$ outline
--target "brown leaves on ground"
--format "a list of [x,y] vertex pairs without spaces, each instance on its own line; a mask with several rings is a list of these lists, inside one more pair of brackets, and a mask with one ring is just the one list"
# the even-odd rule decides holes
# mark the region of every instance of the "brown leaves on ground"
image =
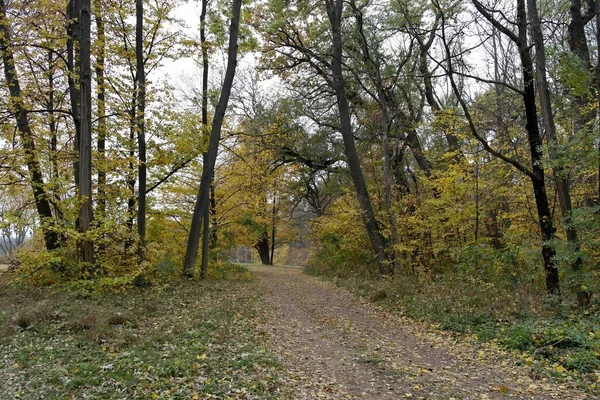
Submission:
[[375,399],[491,399],[499,398],[538,399],[594,399],[593,395],[582,393],[567,385],[532,379],[529,369],[516,366],[512,355],[489,346],[484,347],[456,339],[433,330],[426,325],[387,314],[345,291],[303,274],[299,268],[273,268],[255,268],[262,294],[262,309],[266,317],[263,328],[270,333],[270,345],[286,369],[285,383],[293,387],[296,399],[337,399],[352,398]]

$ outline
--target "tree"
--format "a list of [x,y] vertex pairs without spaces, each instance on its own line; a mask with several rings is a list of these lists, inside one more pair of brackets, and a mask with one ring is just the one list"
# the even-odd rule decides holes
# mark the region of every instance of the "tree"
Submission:
[[332,83],[336,93],[341,125],[341,132],[344,142],[345,154],[354,186],[362,213],[365,227],[378,262],[381,275],[387,275],[392,273],[389,263],[391,255],[387,252],[385,240],[381,233],[378,223],[375,218],[368,191],[362,172],[353,137],[349,107],[346,95],[345,84],[342,68],[343,45],[341,27],[343,8],[343,0],[327,0],[326,5],[332,33],[332,56],[331,61]]
[[139,241],[138,256],[141,262],[145,257],[146,214],[147,202],[146,203],[147,188],[147,168],[145,123],[146,81],[143,49],[144,41],[144,17],[143,0],[136,0],[136,69],[137,87],[138,91],[137,96],[137,110],[136,117],[137,139],[139,152],[138,156],[139,160],[138,171],[139,186],[138,193],[138,216],[137,221]]
[[237,65],[238,37],[241,7],[241,0],[233,0],[231,21],[229,33],[228,56],[227,66],[219,100],[215,112],[213,119],[209,141],[209,147],[206,162],[203,168],[199,191],[194,209],[183,269],[183,276],[189,276],[193,275],[198,249],[202,222],[209,204],[209,195],[210,183],[213,176],[215,167],[222,126],[228,104]]
[[45,245],[48,250],[55,250],[61,246],[61,237],[54,227],[54,219],[45,183],[37,153],[35,140],[29,120],[28,111],[25,107],[18,74],[16,69],[14,56],[12,50],[12,37],[7,16],[7,8],[4,0],[0,0],[0,47],[4,69],[4,75],[9,88],[10,97],[9,102],[10,110],[16,121],[24,153],[25,161],[28,169],[30,182],[36,207],[44,236]]
[[524,0],[517,0],[517,18],[516,25],[519,33],[514,33],[495,18],[492,11],[485,7],[478,0],[472,0],[475,7],[486,20],[515,43],[519,51],[523,84],[521,92],[526,120],[525,126],[530,150],[531,162],[531,169],[517,161],[493,149],[484,137],[479,134],[467,105],[463,98],[454,78],[454,71],[452,62],[453,56],[445,34],[446,30],[445,19],[442,13],[442,36],[448,65],[447,69],[448,75],[453,91],[459,102],[467,120],[471,133],[481,144],[486,151],[508,163],[529,177],[532,183],[542,238],[542,255],[546,277],[546,288],[550,294],[560,294],[558,269],[555,258],[556,252],[552,243],[555,232],[546,189],[544,168],[542,162],[542,144],[538,124],[535,90],[534,69],[527,34],[527,16]]
[[[549,84],[546,75],[547,67],[543,33],[537,6],[537,0],[527,0],[527,5],[531,29],[532,38],[536,51],[535,56],[536,62],[535,78],[536,76],[537,91],[540,103],[543,124],[549,145],[549,154],[552,160],[558,160],[557,147],[557,136],[556,129],[550,96]],[[568,174],[564,169],[561,162],[557,161],[553,168],[553,172],[556,183],[560,207],[564,220],[564,224],[567,240],[572,249],[575,254],[574,260],[571,264],[571,268],[575,271],[581,270],[582,260],[580,252],[580,246],[577,231],[573,224],[572,217],[572,204]],[[570,36],[572,41],[574,35],[573,32]]]
[[92,205],[92,107],[91,96],[92,91],[91,78],[91,0],[81,0],[80,7],[76,12],[78,16],[81,33],[80,38],[80,62],[81,68],[80,72],[79,87],[81,98],[79,105],[81,118],[79,158],[79,183],[78,190],[81,207],[79,215],[79,229],[83,237],[80,243],[83,264],[94,265],[94,247],[93,240],[85,236],[91,228],[94,219]]
[[[202,128],[207,130],[208,124],[208,86],[209,68],[208,45],[206,35],[206,23],[208,0],[203,0],[200,19],[200,41],[202,57],[202,102],[201,106],[202,122]],[[203,218],[202,246],[201,275],[203,279],[207,277],[210,237],[210,211],[215,208],[211,203],[211,207],[207,207]],[[208,158],[208,153],[203,153],[203,164],[207,166]],[[211,179],[211,198],[214,193],[213,181]]]

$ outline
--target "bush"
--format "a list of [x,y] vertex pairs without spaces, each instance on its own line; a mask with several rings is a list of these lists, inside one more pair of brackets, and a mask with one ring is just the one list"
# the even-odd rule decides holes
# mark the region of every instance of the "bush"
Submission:
[[227,261],[222,261],[218,262],[209,264],[208,273],[208,277],[214,279],[237,280],[251,280],[252,276],[249,270],[245,267],[241,265],[232,263]]

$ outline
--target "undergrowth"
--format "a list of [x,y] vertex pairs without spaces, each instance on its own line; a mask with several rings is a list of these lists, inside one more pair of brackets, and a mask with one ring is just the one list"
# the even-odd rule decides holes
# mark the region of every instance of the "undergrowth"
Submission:
[[237,279],[194,280],[114,293],[83,296],[77,291],[65,291],[59,287],[45,288],[9,285],[0,281],[0,351],[3,356],[0,365],[0,398],[76,398],[84,394],[89,398],[116,399],[175,399],[230,398],[257,399],[281,398],[279,383],[280,366],[266,348],[265,334],[258,330],[254,321],[257,316],[257,299],[250,289],[247,270],[230,267],[219,275]]
[[474,337],[480,340],[494,342],[502,347],[521,352],[519,363],[530,366],[532,377],[574,381],[583,388],[595,392],[600,386],[600,311],[596,303],[584,310],[579,310],[565,300],[549,299],[545,294],[532,291],[532,285],[516,281],[499,283],[487,282],[478,278],[440,276],[420,281],[410,276],[376,279],[356,275],[336,276],[320,274],[318,269],[309,268],[305,271],[312,275],[319,275],[391,311],[415,319],[425,321],[445,330]]

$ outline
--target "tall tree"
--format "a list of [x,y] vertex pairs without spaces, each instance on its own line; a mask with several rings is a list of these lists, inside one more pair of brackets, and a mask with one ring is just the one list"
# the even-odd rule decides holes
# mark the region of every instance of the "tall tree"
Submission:
[[138,179],[139,183],[138,190],[138,221],[137,221],[139,241],[138,258],[143,261],[145,255],[146,215],[147,168],[146,161],[145,111],[146,95],[146,83],[144,59],[143,49],[144,43],[144,17],[143,0],[136,0],[136,61],[137,93],[137,104],[136,123],[138,147],[139,152]]
[[547,66],[546,63],[546,54],[542,29],[537,7],[537,0],[527,0],[528,15],[530,20],[532,39],[536,49],[535,56],[536,63],[535,74],[537,87],[537,91],[539,98],[543,124],[548,142],[549,154],[552,160],[556,160],[553,168],[553,172],[556,183],[559,202],[564,221],[565,230],[568,242],[575,254],[574,261],[570,264],[573,270],[577,271],[581,268],[582,260],[580,253],[580,246],[577,231],[573,224],[572,215],[572,203],[567,171],[563,167],[562,162],[558,160],[557,148],[558,146],[558,141],[552,106],[548,81],[546,75]]
[[[202,95],[201,112],[203,135],[208,125],[208,84],[209,68],[208,45],[206,35],[206,23],[208,0],[202,0],[202,6],[200,18],[200,38],[202,58]],[[212,207],[207,207],[204,214],[202,240],[201,278],[206,278],[208,269],[210,236],[210,212]],[[208,153],[203,153],[203,162],[206,166],[208,159]],[[214,192],[213,185],[213,180],[211,180],[211,197]]]
[[12,36],[8,18],[5,0],[0,0],[0,49],[2,57],[5,78],[8,85],[10,98],[8,103],[15,118],[21,141],[29,174],[29,178],[37,211],[39,216],[47,250],[53,250],[59,248],[61,244],[60,236],[54,226],[54,221],[51,206],[37,153],[34,135],[29,121],[28,112],[25,106],[12,48]]
[[484,137],[479,134],[467,105],[455,81],[452,61],[453,57],[445,32],[446,19],[442,14],[442,36],[448,65],[447,69],[452,88],[468,121],[469,127],[473,135],[489,153],[512,165],[530,178],[532,184],[542,239],[542,255],[546,280],[547,291],[552,294],[560,294],[558,267],[555,260],[556,252],[552,242],[555,232],[551,211],[546,190],[545,175],[542,159],[543,155],[541,137],[538,122],[535,90],[534,67],[527,32],[528,27],[525,0],[517,0],[517,34],[497,20],[493,15],[494,11],[487,8],[477,0],[472,0],[475,7],[482,16],[496,29],[513,41],[518,48],[521,65],[523,88],[520,92],[522,97],[526,122],[525,128],[529,145],[531,160],[531,170],[515,159],[507,156],[492,148]]
[[352,130],[350,111],[345,88],[345,80],[343,74],[343,45],[341,25],[342,25],[343,5],[343,0],[326,0],[327,12],[331,28],[332,37],[331,66],[333,85],[336,95],[341,126],[340,130],[343,138],[345,153],[351,176],[361,210],[364,224],[379,265],[381,275],[388,275],[392,273],[389,256],[387,252],[385,239],[382,234],[374,213],[365,181],[362,172]]
[[75,154],[73,165],[73,170],[75,186],[79,187],[79,159],[81,128],[81,111],[80,107],[81,95],[78,83],[81,68],[80,47],[81,33],[79,11],[81,7],[80,0],[69,0],[67,8],[67,39],[66,43],[67,57],[68,83],[71,106],[71,113],[75,127],[75,132],[73,141],[73,145]]
[[97,177],[97,213],[101,219],[105,218],[107,205],[106,190],[107,171],[106,158],[107,120],[106,111],[106,81],[105,77],[106,55],[106,38],[104,17],[101,10],[102,5],[101,1],[96,0],[94,9],[97,33],[96,58],[95,70],[96,74],[97,96],[97,146],[98,154]]
[[221,134],[222,126],[230,96],[237,65],[238,38],[242,0],[233,0],[231,21],[229,33],[228,54],[227,66],[219,100],[216,108],[212,123],[207,158],[203,168],[199,191],[196,201],[187,246],[183,269],[183,276],[193,276],[198,250],[202,222],[209,204],[209,197],[210,183],[213,177]]
[[92,240],[85,236],[92,224],[93,220],[92,195],[92,119],[91,100],[92,94],[91,75],[91,0],[81,0],[78,12],[81,35],[80,40],[80,91],[81,95],[80,106],[81,125],[80,134],[81,132],[79,155],[79,198],[81,205],[79,216],[79,230],[84,236],[80,244],[81,253],[83,262],[90,265],[94,263],[94,245]]

